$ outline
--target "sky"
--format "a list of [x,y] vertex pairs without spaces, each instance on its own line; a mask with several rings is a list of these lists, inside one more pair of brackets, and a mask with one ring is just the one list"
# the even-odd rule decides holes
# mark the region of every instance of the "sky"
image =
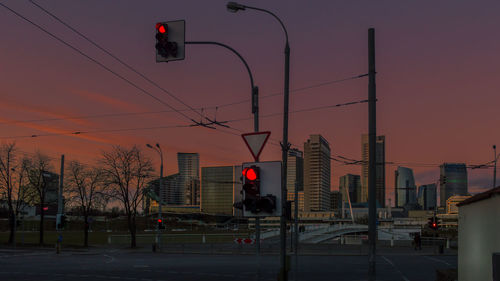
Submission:
[[[38,4],[165,89],[169,94],[157,88],[49,16],[30,1],[7,0],[2,3],[67,43],[62,43],[0,5],[0,141],[4,143],[15,141],[21,151],[32,153],[39,150],[55,158],[65,155],[66,161],[77,160],[93,164],[102,152],[110,149],[112,145],[138,146],[159,165],[158,155],[146,147],[146,143],[159,143],[165,152],[167,174],[177,172],[176,152],[199,152],[202,166],[235,165],[253,160],[239,134],[253,131],[253,120],[250,109],[250,84],[246,69],[236,56],[223,48],[205,45],[187,45],[185,60],[166,63],[155,63],[155,23],[182,19],[186,21],[186,41],[219,41],[237,50],[249,64],[260,93],[260,115],[279,114],[260,118],[260,130],[271,131],[271,139],[264,149],[260,161],[280,160],[283,119],[284,33],[276,20],[267,14],[252,10],[230,13],[225,8],[226,1],[97,1],[33,0]],[[328,140],[333,155],[361,159],[361,135],[368,131],[368,107],[366,103],[297,112],[293,112],[368,99],[368,82],[366,77],[335,82],[367,73],[367,40],[369,28],[375,28],[376,38],[377,98],[377,133],[386,136],[386,160],[393,163],[386,166],[387,198],[393,198],[394,172],[398,165],[414,168],[416,185],[436,182],[439,177],[439,165],[444,162],[479,164],[491,161],[494,156],[492,147],[500,138],[498,107],[500,102],[498,78],[500,76],[499,1],[450,1],[280,1],[249,1],[240,3],[270,10],[281,18],[288,31],[291,51],[289,141],[295,147],[303,150],[303,144],[311,134],[321,134]],[[493,169],[468,169],[469,191],[475,193],[492,187]],[[347,173],[361,174],[361,167],[332,161],[331,190],[338,189],[339,177]],[[210,129],[186,126],[201,118],[200,114],[222,121],[246,119],[227,123],[231,128]],[[105,70],[102,65],[124,78],[128,82]]]

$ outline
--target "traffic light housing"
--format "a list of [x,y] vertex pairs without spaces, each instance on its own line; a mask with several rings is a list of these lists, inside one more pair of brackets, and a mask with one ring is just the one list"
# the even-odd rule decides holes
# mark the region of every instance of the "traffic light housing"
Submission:
[[253,213],[258,213],[260,210],[259,206],[257,206],[257,202],[260,197],[260,168],[255,165],[251,166],[243,169],[242,174],[243,191],[244,195],[243,204],[246,210],[248,210]]
[[178,21],[160,22],[155,24],[156,36],[155,34],[156,42],[155,46],[156,50],[156,62],[166,62],[174,60],[180,60],[184,59],[185,33],[185,22],[182,20]]
[[242,166],[241,187],[242,201],[233,203],[233,206],[238,209],[242,209],[242,215],[246,217],[257,217],[280,216],[281,214],[281,169],[281,161],[272,161],[270,162],[261,162],[243,163]]
[[428,218],[428,225],[430,229],[437,230],[439,229],[439,221],[436,216],[435,216]]
[[158,229],[164,229],[163,220],[161,219],[157,219],[158,227]]

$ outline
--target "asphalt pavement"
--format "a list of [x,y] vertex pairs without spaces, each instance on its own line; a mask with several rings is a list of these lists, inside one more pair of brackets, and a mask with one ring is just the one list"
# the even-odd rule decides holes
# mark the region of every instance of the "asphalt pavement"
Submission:
[[[277,280],[279,257],[275,255],[264,255],[259,258],[253,255],[172,254],[120,249],[96,249],[88,251],[66,251],[58,255],[51,250],[20,249],[16,250],[0,250],[0,280],[138,280],[145,281],[149,280],[184,281],[194,280],[219,281],[239,280],[266,281]],[[289,280],[367,280],[368,259],[366,255],[310,255],[298,257],[298,263],[291,257],[291,268]],[[435,280],[436,269],[457,268],[457,255],[429,255],[408,250],[407,253],[388,253],[377,256],[377,280]]]

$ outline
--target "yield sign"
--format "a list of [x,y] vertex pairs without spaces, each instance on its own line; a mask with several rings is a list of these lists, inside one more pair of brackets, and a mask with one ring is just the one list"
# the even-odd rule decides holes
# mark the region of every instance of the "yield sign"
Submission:
[[258,159],[261,153],[263,148],[267,141],[271,133],[272,132],[266,131],[264,132],[258,132],[242,134],[242,138],[244,139],[245,143],[249,149],[256,162],[258,162]]

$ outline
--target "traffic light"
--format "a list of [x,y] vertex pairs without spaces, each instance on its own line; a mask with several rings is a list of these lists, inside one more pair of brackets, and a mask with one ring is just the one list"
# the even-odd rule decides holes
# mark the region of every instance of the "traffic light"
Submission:
[[428,224],[429,228],[433,229],[434,230],[438,230],[439,228],[439,222],[436,216],[435,216],[428,218]]
[[255,165],[246,168],[242,170],[243,180],[243,187],[244,197],[243,204],[247,210],[253,213],[257,213],[260,212],[260,206],[257,204],[260,197],[260,168]]
[[184,38],[185,36],[184,31],[185,21],[172,21],[170,22],[160,22],[155,24],[156,34],[155,36],[156,40],[156,62],[167,62],[173,60],[180,60],[184,59],[184,44],[185,46]]
[[158,227],[158,229],[164,229],[163,220],[161,219],[157,219]]
[[241,192],[239,192],[242,196],[240,201],[233,204],[234,208],[242,209],[242,215],[245,217],[261,217],[280,216],[282,211],[280,207],[281,205],[281,161],[271,161],[267,162],[260,162],[242,163]]

